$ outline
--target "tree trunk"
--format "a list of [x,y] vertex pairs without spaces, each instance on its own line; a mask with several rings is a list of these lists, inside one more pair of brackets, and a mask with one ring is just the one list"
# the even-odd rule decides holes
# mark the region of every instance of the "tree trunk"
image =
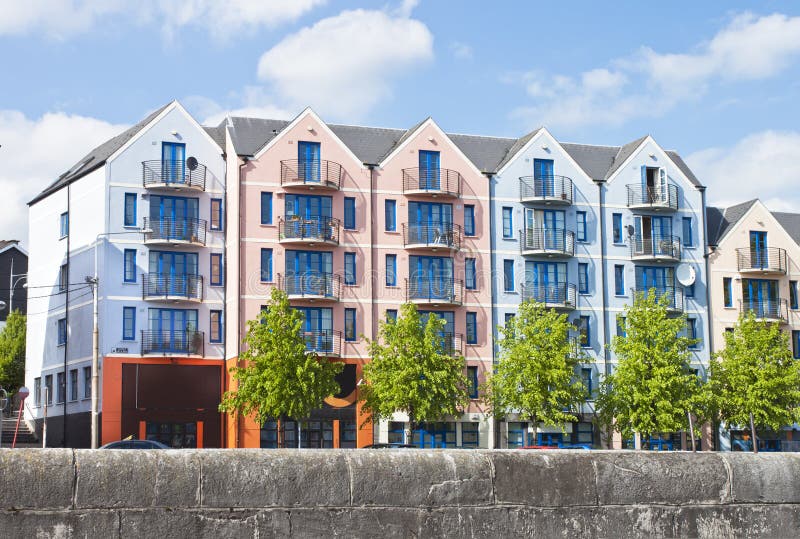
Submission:
[[695,442],[695,438],[693,422],[692,416],[690,412],[687,412],[687,414],[689,422],[689,428],[691,439],[691,444],[692,452],[696,452]]
[[634,449],[638,451],[642,450],[641,436],[639,432],[634,432]]
[[753,453],[758,453],[758,443],[756,431],[754,424],[754,418],[752,413],[749,414],[750,421],[750,425],[752,441]]
[[301,422],[297,420],[297,448],[300,449],[301,447]]

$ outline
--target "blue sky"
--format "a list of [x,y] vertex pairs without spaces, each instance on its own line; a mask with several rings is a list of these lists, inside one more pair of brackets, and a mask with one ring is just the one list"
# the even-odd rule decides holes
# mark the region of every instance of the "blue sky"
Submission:
[[758,196],[775,209],[800,208],[794,187],[800,179],[800,106],[800,5],[796,2],[674,2],[660,5],[644,2],[507,2],[445,1],[342,2],[331,0],[197,0],[191,3],[166,0],[55,0],[6,4],[0,16],[0,145],[0,184],[14,206],[0,218],[0,237],[27,237],[25,202],[93,146],[177,97],[200,121],[216,122],[227,113],[290,118],[309,104],[327,121],[407,128],[430,114],[447,131],[516,137],[544,123],[560,140],[598,144],[622,144],[650,132],[662,146],[680,151],[709,189],[709,201],[726,204]]

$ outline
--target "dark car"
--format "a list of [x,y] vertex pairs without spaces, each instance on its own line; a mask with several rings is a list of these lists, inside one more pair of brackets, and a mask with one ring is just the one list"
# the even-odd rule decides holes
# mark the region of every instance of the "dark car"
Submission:
[[408,444],[396,443],[374,443],[376,444],[371,444],[364,447],[366,449],[416,449],[417,447],[413,445]]
[[153,440],[144,440],[133,439],[129,440],[122,440],[109,443],[100,447],[100,449],[170,449],[170,447],[160,442]]

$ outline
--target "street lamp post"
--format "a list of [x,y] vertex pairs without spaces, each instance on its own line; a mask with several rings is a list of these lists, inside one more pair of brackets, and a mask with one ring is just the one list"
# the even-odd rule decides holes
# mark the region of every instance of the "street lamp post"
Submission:
[[15,281],[14,268],[14,260],[12,257],[11,261],[9,281],[10,285],[9,290],[9,315],[13,310],[13,306],[14,290],[18,283],[24,279],[27,279],[27,273],[19,274],[16,275],[17,279]]

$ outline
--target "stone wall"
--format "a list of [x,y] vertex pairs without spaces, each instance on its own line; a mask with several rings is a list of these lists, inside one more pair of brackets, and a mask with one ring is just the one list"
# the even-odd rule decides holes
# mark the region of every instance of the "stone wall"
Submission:
[[0,449],[0,537],[215,537],[511,537],[515,536],[614,537],[647,536],[682,537],[797,537],[800,533],[800,454],[684,453],[653,453],[622,451],[338,450],[182,450],[145,451]]

